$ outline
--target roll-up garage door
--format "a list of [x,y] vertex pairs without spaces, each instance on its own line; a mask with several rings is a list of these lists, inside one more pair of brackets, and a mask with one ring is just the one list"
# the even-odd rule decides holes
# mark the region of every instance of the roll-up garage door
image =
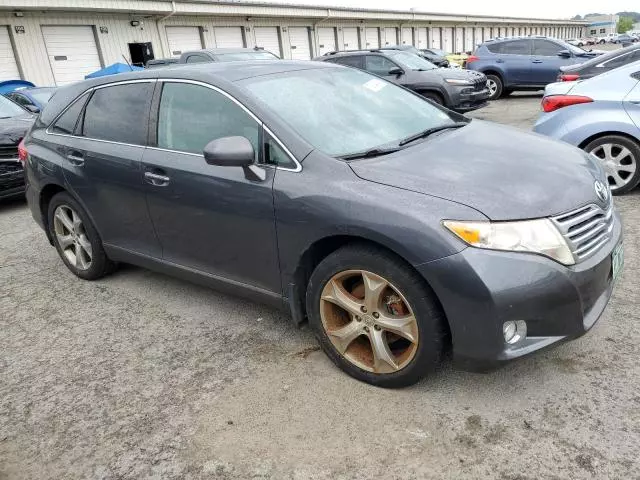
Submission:
[[442,44],[441,48],[446,51],[452,53],[454,49],[453,46],[453,29],[450,27],[442,27]]
[[396,28],[392,27],[387,27],[383,29],[384,34],[383,45],[387,46],[392,45],[396,45],[398,44]]
[[454,45],[451,50],[454,53],[462,52],[464,50],[463,35],[463,28],[461,27],[455,27],[455,41]]
[[170,55],[174,57],[178,57],[183,53],[187,51],[198,50],[203,48],[199,27],[190,27],[168,26],[166,28],[166,32]]
[[472,51],[474,48],[473,35],[473,28],[471,27],[466,27],[465,30],[464,51],[467,52]]
[[359,42],[358,27],[343,27],[343,44],[340,50],[356,50],[360,48]]
[[289,33],[291,53],[291,58],[297,60],[311,60],[311,53],[309,33],[308,27],[289,27]]
[[403,27],[401,33],[402,31],[402,42],[400,42],[404,45],[414,45],[413,38],[413,33],[411,28],[409,28]]
[[380,46],[379,29],[376,27],[367,27],[365,30],[365,48],[370,49],[375,48],[379,48]]
[[422,49],[429,48],[430,45],[429,45],[427,37],[427,28],[421,28],[423,27],[419,28],[418,28],[416,32],[417,40],[416,44],[417,48]]
[[217,49],[218,48],[243,48],[245,45],[242,29],[241,27],[214,27],[213,30]]
[[9,34],[8,27],[0,26],[0,81],[20,79],[19,71],[18,68]]
[[42,26],[42,31],[45,44],[55,82],[59,86],[83,80],[86,75],[102,68],[95,38],[93,27],[89,26]]
[[485,27],[483,28],[484,32],[484,41],[486,41],[492,38],[491,27]]
[[480,27],[476,27],[474,31],[474,42],[473,49],[477,48],[477,46],[483,42],[483,29]]
[[442,48],[442,44],[441,39],[442,31],[441,27],[435,27],[431,29],[431,37],[430,41],[431,43],[430,47],[440,49]]
[[282,54],[279,35],[277,27],[254,27],[255,42],[257,47],[262,48],[282,58]]
[[325,53],[337,50],[336,35],[335,28],[331,27],[317,27],[318,41],[318,55],[324,55]]

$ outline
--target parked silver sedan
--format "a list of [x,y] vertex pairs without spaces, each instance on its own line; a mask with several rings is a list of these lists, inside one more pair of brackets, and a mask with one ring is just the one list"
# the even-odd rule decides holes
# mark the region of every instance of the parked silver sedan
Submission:
[[584,81],[555,83],[547,85],[542,102],[543,112],[538,119],[533,131],[570,143],[598,157],[606,173],[611,191],[615,194],[624,194],[635,188],[640,181],[640,60]]

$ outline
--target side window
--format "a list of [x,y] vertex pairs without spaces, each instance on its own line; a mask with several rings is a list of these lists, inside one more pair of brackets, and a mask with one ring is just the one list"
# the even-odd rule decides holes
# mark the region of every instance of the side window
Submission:
[[362,69],[364,68],[364,64],[362,56],[346,56],[344,57],[339,57],[332,60],[335,63],[356,68]]
[[530,46],[530,41],[525,39],[521,40],[517,40],[509,42],[504,43],[501,53],[505,54],[518,55],[531,55]]
[[159,108],[157,138],[158,147],[173,150],[195,153],[202,153],[206,144],[215,139],[231,136],[243,136],[250,140],[254,147],[257,157],[259,150],[259,125],[249,114],[233,101],[224,95],[207,87],[184,83],[172,83],[166,82],[163,87]]
[[491,53],[498,54],[503,53],[503,49],[504,43],[490,43],[486,45],[486,47]]
[[395,63],[382,56],[367,55],[365,58],[365,69],[370,72],[379,75],[387,75],[390,70],[397,67]]
[[533,54],[537,56],[557,56],[558,53],[563,50],[567,50],[563,46],[547,40],[540,40],[536,39],[534,42],[534,49]]
[[71,135],[75,132],[78,119],[89,96],[88,94],[85,94],[76,101],[60,116],[51,129],[52,133],[55,133]]
[[629,53],[616,57],[604,63],[603,66],[609,69],[613,69],[631,62],[633,60],[634,52],[629,52]]
[[20,94],[16,93],[12,93],[12,94],[7,95],[11,100],[17,103],[22,106],[31,105],[31,103],[27,98]]
[[109,86],[95,90],[88,103],[85,110],[82,134],[86,137],[136,145],[146,145],[148,122],[148,107],[154,83],[146,82]]
[[186,62],[187,63],[202,63],[210,61],[205,57],[201,55],[191,55],[187,57]]
[[289,168],[295,168],[296,165],[286,152],[282,149],[276,141],[271,138],[272,137],[267,136],[265,142],[265,163],[282,167]]

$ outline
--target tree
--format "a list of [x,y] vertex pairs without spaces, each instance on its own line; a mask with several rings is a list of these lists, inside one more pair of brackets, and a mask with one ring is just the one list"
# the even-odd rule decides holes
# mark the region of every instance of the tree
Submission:
[[619,20],[617,27],[617,32],[620,33],[625,33],[633,28],[634,20],[632,17],[621,17]]

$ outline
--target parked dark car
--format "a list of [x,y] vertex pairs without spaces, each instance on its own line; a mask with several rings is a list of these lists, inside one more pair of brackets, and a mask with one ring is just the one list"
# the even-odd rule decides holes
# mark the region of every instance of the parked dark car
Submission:
[[517,90],[539,90],[548,84],[556,81],[560,67],[575,64],[597,56],[597,53],[587,51],[557,39],[542,37],[516,37],[512,38],[491,40],[482,43],[467,60],[467,68],[484,73],[487,77],[492,100],[503,95],[507,95]]
[[465,112],[478,109],[486,105],[489,94],[485,75],[463,70],[445,69],[439,68],[421,57],[404,51],[376,49],[372,50],[341,52],[336,52],[316,58],[313,60],[335,63],[360,69],[380,76],[392,82],[412,90],[438,104],[459,112]]
[[427,60],[439,66],[446,67],[450,67],[450,63],[446,56],[446,52],[442,50],[436,49],[420,49],[420,50]]
[[386,46],[381,48],[381,50],[400,50],[415,54],[425,59],[438,67],[444,68],[448,68],[450,65],[448,60],[442,55],[438,55],[434,53],[428,53],[423,50],[420,50],[414,46],[410,45],[398,45],[394,46]]
[[584,80],[633,62],[640,60],[640,44],[608,52],[609,53],[590,59],[583,63],[561,67],[558,76],[557,81],[569,81]]
[[366,72],[325,62],[283,61],[207,64],[105,77],[64,87],[50,101],[27,136],[27,196],[31,212],[72,273],[90,281],[112,272],[117,262],[132,263],[266,301],[289,310],[296,323],[308,319],[324,351],[341,369],[361,380],[388,388],[411,384],[433,369],[444,351],[451,347],[455,359],[470,368],[485,368],[586,333],[602,315],[622,266],[621,225],[597,160],[574,147],[531,134],[468,118],[437,106],[417,94]]
[[177,59],[161,59],[147,62],[147,68],[155,68],[178,64],[217,62],[244,61],[255,60],[279,60],[279,57],[268,51],[257,47],[252,48],[225,48],[205,49],[185,52]]
[[32,88],[27,88],[16,90],[5,95],[6,97],[33,113],[39,113],[44,107],[56,90],[56,87],[36,87]]
[[32,124],[34,119],[32,114],[6,98],[0,95],[0,199],[24,195],[24,172],[19,153],[19,144]]

